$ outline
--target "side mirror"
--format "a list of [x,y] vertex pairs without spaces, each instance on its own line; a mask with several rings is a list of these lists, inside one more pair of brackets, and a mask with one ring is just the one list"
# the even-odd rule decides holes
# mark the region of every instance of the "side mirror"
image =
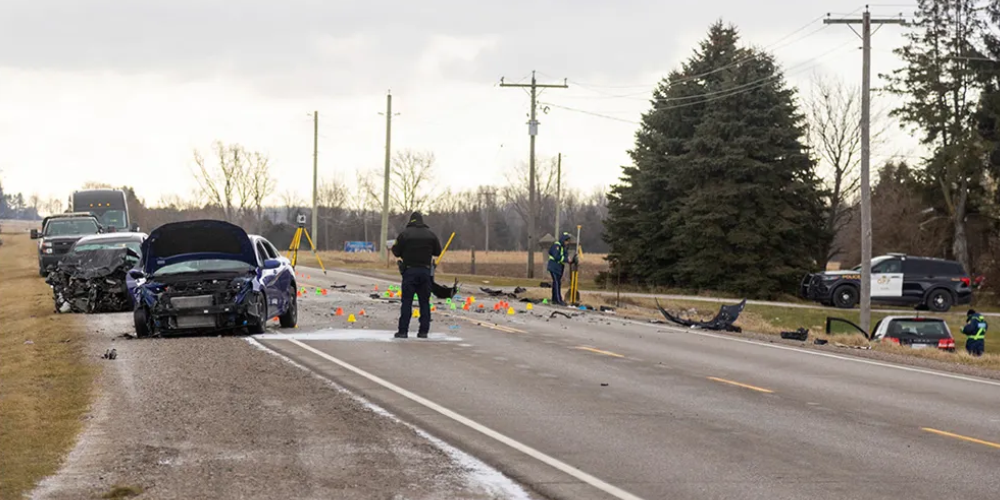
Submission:
[[282,265],[280,260],[276,259],[266,259],[264,263],[263,269],[269,270],[278,268]]
[[133,269],[128,272],[129,276],[136,280],[144,278],[145,276],[144,272],[138,269]]
[[37,229],[31,229],[30,232],[30,238],[33,239],[37,239],[39,238],[39,234]]
[[134,232],[139,232],[140,230],[140,228],[138,224],[133,224],[131,227],[131,231]]

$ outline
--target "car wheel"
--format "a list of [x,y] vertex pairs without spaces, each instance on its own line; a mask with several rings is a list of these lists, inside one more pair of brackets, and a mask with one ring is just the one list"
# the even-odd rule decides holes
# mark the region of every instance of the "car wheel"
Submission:
[[833,296],[834,305],[839,308],[846,309],[853,308],[858,302],[859,296],[857,288],[849,285],[843,285],[835,290]]
[[265,333],[266,324],[268,316],[267,313],[267,300],[263,293],[259,293],[256,297],[258,317],[257,317],[256,322],[251,322],[248,326],[248,330],[250,334],[261,334]]
[[135,331],[138,338],[144,338],[149,337],[151,333],[147,312],[144,306],[139,308],[135,309],[133,314]]
[[47,277],[47,273],[44,268],[39,267],[39,276],[44,277],[42,278]]
[[291,302],[284,314],[279,317],[280,326],[283,328],[294,328],[297,324],[297,290],[293,282],[290,286],[290,292]]
[[946,312],[950,310],[953,300],[951,295],[947,290],[938,289],[931,292],[928,296],[926,305],[930,310],[937,312]]

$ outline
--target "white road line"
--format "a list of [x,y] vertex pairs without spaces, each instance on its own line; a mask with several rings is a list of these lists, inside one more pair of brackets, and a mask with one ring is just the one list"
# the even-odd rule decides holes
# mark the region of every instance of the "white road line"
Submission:
[[383,379],[297,340],[292,339],[288,341],[306,350],[409,399],[525,454],[598,489],[616,498],[624,500],[641,500],[641,498],[608,483],[561,461],[457,413]]
[[[671,327],[667,328],[680,333],[690,334],[749,344],[764,347],[791,351],[806,354],[878,366],[912,372],[970,382],[978,383],[1000,387],[1000,381],[977,378],[954,374],[877,361],[856,357],[845,356],[812,350],[773,344],[752,340],[730,337],[716,334],[685,329],[675,329]],[[662,328],[662,325],[651,325],[637,322],[636,324],[652,327]]]

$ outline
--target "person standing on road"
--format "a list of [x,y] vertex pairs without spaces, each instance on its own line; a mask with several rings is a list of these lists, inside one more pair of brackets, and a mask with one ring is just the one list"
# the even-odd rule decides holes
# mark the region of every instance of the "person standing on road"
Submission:
[[563,233],[558,240],[551,245],[548,254],[548,261],[547,268],[552,278],[552,294],[551,303],[555,305],[565,305],[561,292],[561,281],[564,271],[566,260],[566,251],[565,246],[571,237],[569,233]]
[[432,280],[433,257],[440,256],[442,249],[439,238],[423,221],[422,214],[414,210],[403,232],[398,235],[391,250],[394,256],[400,259],[399,266],[402,275],[401,292],[401,310],[398,328],[394,338],[407,338],[409,325],[411,319],[413,296],[417,295],[420,310],[418,338],[427,338],[431,322],[430,299]]
[[985,336],[988,326],[986,319],[975,311],[970,309],[967,313],[967,322],[961,332],[967,336],[966,345],[966,350],[970,355],[977,356],[981,356],[985,350]]

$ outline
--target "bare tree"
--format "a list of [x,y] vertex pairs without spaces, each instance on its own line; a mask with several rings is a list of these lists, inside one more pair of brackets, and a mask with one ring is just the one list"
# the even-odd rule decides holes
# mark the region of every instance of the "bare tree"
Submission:
[[208,166],[200,151],[194,150],[194,161],[197,168],[194,174],[199,186],[200,193],[209,204],[222,207],[227,220],[232,221],[234,200],[237,195],[239,185],[237,166],[232,160],[233,156],[231,148],[218,141],[213,146],[213,151],[218,160],[215,167]]
[[210,205],[221,207],[227,220],[232,221],[239,217],[253,215],[258,221],[263,217],[263,202],[274,190],[274,181],[270,174],[270,162],[267,156],[259,152],[250,152],[238,144],[225,145],[218,140],[212,148],[217,161],[214,166],[209,166],[200,151],[194,150],[195,171],[194,175],[199,185],[199,195]]
[[377,193],[376,182],[377,176],[376,172],[372,170],[366,171],[358,171],[356,179],[356,189],[350,196],[349,202],[351,210],[362,220],[365,241],[370,241],[369,236],[369,218],[370,212],[380,210],[381,205],[379,196]]
[[[849,222],[849,207],[859,188],[859,174],[861,155],[861,135],[860,131],[861,101],[859,88],[845,85],[843,81],[815,74],[811,83],[811,95],[805,102],[807,121],[807,140],[819,163],[818,174],[825,181],[828,193],[826,227],[829,234],[838,234]],[[871,146],[873,151],[884,143],[887,130],[884,110],[876,110],[871,117]],[[828,260],[843,250],[832,238],[825,252],[825,259]]]
[[49,214],[55,214],[63,212],[65,208],[64,201],[56,197],[49,197],[42,205],[44,211]]
[[[530,180],[529,173],[529,164],[520,163],[515,168],[508,171],[506,175],[507,185],[502,188],[500,193],[504,200],[511,205],[525,223],[528,221],[530,200],[529,195]],[[536,162],[535,175],[536,197],[536,210],[534,216],[538,227],[538,220],[542,212],[542,207],[550,200],[554,202],[556,192],[557,170],[557,158],[551,158],[547,161]],[[565,195],[563,198],[564,206],[567,199]]]
[[408,213],[425,208],[429,202],[432,189],[433,171],[436,156],[431,152],[406,149],[397,152],[392,160],[391,169],[391,183],[390,198],[395,208],[403,213]]
[[245,153],[245,160],[247,164],[246,189],[250,202],[255,212],[255,217],[259,222],[263,217],[263,208],[264,200],[274,193],[276,186],[275,180],[270,176],[270,162],[268,157],[260,152],[255,151],[253,152]]

